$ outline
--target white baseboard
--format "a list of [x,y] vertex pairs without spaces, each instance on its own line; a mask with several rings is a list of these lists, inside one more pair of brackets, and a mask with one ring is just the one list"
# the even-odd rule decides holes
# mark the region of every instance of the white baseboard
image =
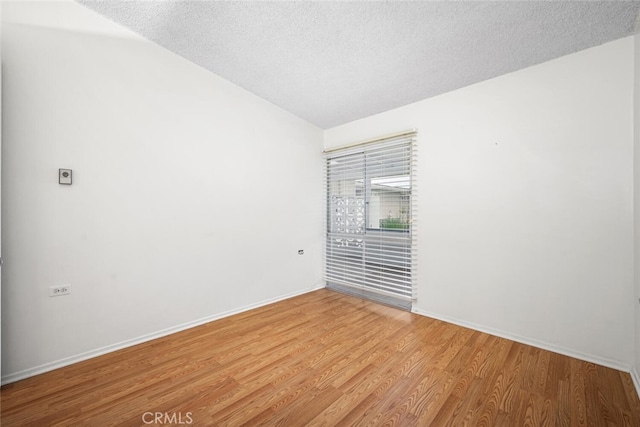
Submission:
[[635,367],[631,369],[630,374],[636,390],[639,398],[640,396],[640,377],[638,372]]
[[[524,344],[539,348],[560,354],[607,367],[625,372],[631,372],[631,366],[619,361],[609,359],[579,352],[556,345],[506,332],[470,322],[465,321],[414,308],[412,312],[421,315],[439,320],[475,330]],[[636,381],[636,387],[639,391],[638,384]]]
[[320,289],[325,288],[325,283],[307,289],[283,295],[256,303],[189,322],[131,339],[72,356],[61,359],[38,366],[2,376],[1,383],[3,385],[7,384],[50,371],[99,356],[159,338],[223,318],[227,317],[277,302]]

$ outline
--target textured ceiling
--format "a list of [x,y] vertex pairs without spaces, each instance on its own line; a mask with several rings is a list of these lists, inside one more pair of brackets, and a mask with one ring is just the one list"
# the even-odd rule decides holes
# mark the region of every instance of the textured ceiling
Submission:
[[78,0],[84,5],[226,79],[323,128],[328,128],[436,95],[629,35],[634,34],[640,2],[616,1],[575,1],[424,2],[331,2],[162,1],[114,0],[100,1]]

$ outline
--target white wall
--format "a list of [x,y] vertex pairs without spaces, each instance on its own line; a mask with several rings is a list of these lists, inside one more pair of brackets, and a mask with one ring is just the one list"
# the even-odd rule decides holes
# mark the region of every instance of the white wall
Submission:
[[[1,169],[2,145],[2,41],[1,30],[0,33],[0,213],[1,211]],[[2,332],[1,321],[2,317],[1,310],[1,300],[2,278],[2,269],[0,266],[0,377],[2,372],[1,367],[1,356],[2,352],[1,342]],[[0,228],[0,259],[2,255],[1,244],[2,241],[1,236],[1,225]],[[0,2],[0,24],[2,21],[2,5]]]
[[634,241],[635,247],[635,296],[634,300],[635,312],[635,329],[634,333],[635,353],[635,361],[632,373],[637,390],[640,395],[640,34],[634,37],[635,56],[634,69],[634,223],[635,237]]
[[[5,263],[2,294],[2,374],[5,382],[45,370],[190,324],[314,288],[322,283],[322,134],[321,130],[175,55],[128,32],[74,3],[22,3],[3,4],[2,49],[5,81],[2,174],[2,223]],[[62,186],[57,182],[57,168],[73,168],[73,186]],[[49,286],[72,284],[71,296],[48,298]],[[96,18],[112,30],[97,34],[85,31]],[[27,26],[28,16],[37,16],[39,21]],[[79,25],[59,25],[70,17]]]
[[325,131],[325,147],[329,148],[412,128],[419,129],[418,301],[415,305],[416,312],[466,325],[611,366],[629,370],[633,362],[633,151],[633,38],[630,37]]

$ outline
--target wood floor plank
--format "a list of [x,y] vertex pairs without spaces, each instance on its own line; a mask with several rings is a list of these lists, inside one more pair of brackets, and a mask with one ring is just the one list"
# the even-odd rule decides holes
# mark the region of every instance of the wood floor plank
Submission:
[[628,404],[629,404],[630,412],[633,416],[632,419],[635,419],[636,425],[640,425],[640,405],[640,398],[635,391],[635,389],[632,378],[629,373],[618,372],[619,377],[621,381]]
[[580,426],[603,425],[640,426],[640,402],[629,374],[396,309],[323,289],[239,314],[8,385],[0,389],[0,425],[5,426],[144,426],[143,417],[162,417],[149,425],[176,425],[177,417],[191,420],[192,425],[213,426],[267,425],[300,426],[373,425],[406,426],[448,425],[501,426]]
[[419,426],[432,425],[433,420],[450,395],[455,378],[451,375],[434,367],[431,370],[426,372],[417,388],[418,398],[409,412],[416,417]]
[[557,382],[557,390],[552,396],[556,396],[557,410],[555,416],[555,425],[559,427],[567,427],[571,425],[571,394],[570,383],[567,378],[563,378]]

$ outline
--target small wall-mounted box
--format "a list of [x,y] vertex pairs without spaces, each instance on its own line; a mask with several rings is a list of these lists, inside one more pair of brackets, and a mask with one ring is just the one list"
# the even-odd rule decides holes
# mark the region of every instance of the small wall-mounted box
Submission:
[[70,169],[59,169],[59,184],[67,185],[71,185],[72,183],[72,170]]
[[67,284],[66,285],[54,286],[50,287],[49,290],[49,295],[50,297],[57,296],[69,295],[71,292],[71,285]]

